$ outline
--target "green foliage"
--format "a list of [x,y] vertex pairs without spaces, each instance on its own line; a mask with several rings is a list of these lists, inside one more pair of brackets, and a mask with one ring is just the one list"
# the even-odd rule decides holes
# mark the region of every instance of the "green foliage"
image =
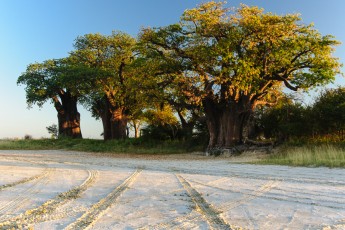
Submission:
[[336,89],[331,89],[323,91],[320,95],[316,100],[314,104],[312,109],[313,119],[313,127],[316,134],[322,135],[335,133],[338,134],[341,139],[344,139],[345,121],[345,88],[339,87]]
[[52,139],[54,139],[58,138],[58,128],[56,124],[52,124],[51,126],[46,127],[46,128],[48,132],[51,136]]
[[[83,66],[89,70],[90,74],[86,75],[84,81],[89,82],[90,88],[89,94],[85,95],[83,99],[85,105],[95,112],[97,111],[97,103],[105,96],[112,107],[119,107],[124,106],[128,107],[135,106],[137,92],[135,93],[137,89],[134,82],[136,76],[131,74],[130,65],[134,59],[134,54],[136,43],[135,39],[129,35],[121,32],[113,32],[111,35],[107,36],[99,34],[88,34],[78,37],[74,45],[75,49],[71,54],[71,60]],[[93,114],[97,117],[97,112]]]
[[[81,101],[92,113],[94,117],[111,120],[113,132],[116,123],[125,125],[130,119],[135,127],[144,119],[148,126],[143,136],[158,140],[177,139],[185,132],[191,136],[195,127],[200,129],[198,136],[203,139],[205,132],[205,123],[197,120],[206,113],[206,101],[216,117],[228,108],[240,111],[251,111],[259,105],[275,103],[282,93],[283,86],[295,91],[299,89],[305,90],[332,82],[342,66],[337,58],[333,57],[334,47],[340,43],[329,35],[322,36],[312,25],[305,25],[297,14],[275,15],[257,7],[242,5],[236,9],[225,8],[225,2],[210,1],[184,12],[179,23],[159,28],[145,28],[140,32],[138,40],[125,33],[115,32],[108,36],[97,34],[87,34],[77,38],[74,45],[75,49],[68,58],[50,60],[29,65],[26,70],[18,79],[17,83],[25,85],[27,103],[29,107],[35,104],[41,107],[45,102],[52,100],[56,108],[61,104],[61,96],[67,94],[74,102]],[[343,132],[345,124],[345,93],[343,89],[336,91],[327,91],[320,97],[312,108],[307,108],[295,103],[282,104],[277,107],[261,110],[259,116],[261,128],[265,130],[267,136],[286,139],[290,137],[299,137],[312,134],[323,135],[336,132]],[[157,109],[157,104],[170,104],[161,109]],[[48,131],[54,135],[55,131],[54,127],[47,127]],[[179,114],[180,122],[176,119],[175,112]],[[209,124],[222,122],[208,120]],[[240,130],[239,126],[231,130]],[[97,146],[103,142],[94,142]],[[211,114],[206,114],[207,120]]]
[[[225,2],[210,1],[202,4],[195,8],[184,11],[179,24],[174,24],[164,27],[143,29],[139,37],[140,42],[149,50],[150,58],[160,64],[153,67],[158,69],[156,72],[160,79],[168,76],[172,78],[168,94],[171,101],[184,104],[201,106],[205,112],[210,134],[209,148],[230,146],[238,143],[243,142],[242,128],[246,125],[252,111],[259,105],[276,102],[282,93],[283,86],[293,91],[304,90],[332,82],[340,70],[341,65],[337,58],[333,57],[334,47],[340,43],[330,35],[323,36],[311,25],[302,24],[300,16],[293,14],[279,16],[271,13],[265,13],[263,9],[242,5],[234,10],[225,7]],[[167,74],[165,66],[173,66],[172,71]],[[281,127],[285,130],[296,130],[292,127]]]
[[256,110],[256,116],[255,121],[259,127],[259,129],[263,131],[266,138],[271,138],[276,139],[281,141],[286,140],[293,138],[307,136],[311,135],[311,126],[312,118],[310,115],[309,108],[305,108],[300,104],[288,98],[284,98],[283,100],[280,100],[278,104],[272,107],[264,107]]
[[332,57],[335,45],[339,44],[331,35],[323,36],[310,25],[302,24],[298,15],[289,14],[280,16],[269,13],[264,13],[263,9],[243,5],[234,11],[224,7],[224,2],[211,1],[191,10],[186,10],[182,16],[181,23],[155,29],[148,28],[143,30],[140,37],[142,43],[146,43],[152,52],[156,51],[160,61],[164,55],[167,61],[175,60],[180,65],[174,72],[179,73],[184,71],[179,81],[180,85],[186,85],[181,90],[186,89],[185,95],[192,95],[203,98],[207,97],[219,102],[231,100],[238,101],[245,98],[255,105],[258,101],[274,99],[282,84],[291,90],[304,89],[328,83],[340,72],[340,64],[337,58]]
[[69,59],[54,59],[52,60],[48,60],[41,63],[29,64],[26,70],[17,80],[17,84],[21,85],[25,85],[26,97],[27,103],[29,107],[36,104],[40,107],[49,100],[57,100],[60,94],[68,93],[75,97],[77,97],[85,93],[82,87],[79,87],[82,82],[80,78],[82,69],[82,67],[71,63]]
[[181,130],[179,123],[170,106],[162,104],[162,106],[151,109],[146,110],[143,115],[145,119],[147,125],[142,131],[142,137],[146,139],[167,140],[172,140],[177,139],[177,135]]
[[345,137],[345,89],[341,87],[340,88],[324,90],[318,97],[313,105],[305,107],[300,104],[286,98],[273,107],[263,107],[256,111],[256,122],[267,138],[282,139],[282,140],[302,138],[305,140],[312,140],[322,142],[343,141]]
[[79,97],[86,93],[84,86],[88,84],[81,80],[82,79],[82,75],[85,74],[83,66],[74,63],[68,58],[62,59],[48,60],[41,63],[30,64],[22,75],[18,78],[17,83],[26,85],[25,90],[27,103],[29,107],[36,104],[40,107],[47,101],[52,101],[58,114],[58,119],[59,135],[64,136],[62,135],[78,138],[82,137],[80,129],[80,115],[77,109],[77,105]]

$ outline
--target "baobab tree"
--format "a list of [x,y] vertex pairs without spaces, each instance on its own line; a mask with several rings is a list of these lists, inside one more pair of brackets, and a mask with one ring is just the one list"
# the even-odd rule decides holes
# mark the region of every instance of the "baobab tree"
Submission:
[[47,101],[52,101],[57,112],[58,122],[58,133],[59,137],[66,136],[64,137],[82,138],[82,135],[80,127],[80,114],[77,108],[78,98],[84,93],[80,84],[80,70],[79,66],[72,65],[67,58],[63,59],[48,60],[41,63],[37,63],[28,65],[27,70],[17,79],[17,84],[21,85],[25,85],[26,96],[26,100],[29,107],[36,104],[40,107]]
[[265,13],[263,9],[242,5],[234,10],[225,7],[225,3],[212,1],[201,5],[196,8],[184,11],[180,23],[158,28],[146,28],[141,31],[140,40],[159,57],[163,56],[168,60],[175,60],[181,64],[175,70],[179,73],[180,85],[180,91],[190,98],[201,103],[205,112],[209,134],[209,140],[208,149],[231,147],[244,141],[243,132],[250,116],[256,106],[260,104],[274,103],[279,93],[285,88],[295,91],[304,90],[331,82],[340,71],[340,64],[337,58],[333,57],[334,46],[340,44],[330,35],[323,36],[311,25],[307,25],[301,22],[300,16],[295,14],[277,15],[270,13]]

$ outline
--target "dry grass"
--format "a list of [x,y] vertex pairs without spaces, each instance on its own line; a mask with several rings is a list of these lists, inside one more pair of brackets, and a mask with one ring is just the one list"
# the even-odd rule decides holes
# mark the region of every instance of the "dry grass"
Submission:
[[301,166],[320,167],[318,166],[333,167],[345,167],[345,150],[343,147],[335,145],[322,145],[320,146],[313,146],[291,147],[284,147],[278,151],[267,158],[257,162],[257,163],[262,164],[275,164],[280,165]]

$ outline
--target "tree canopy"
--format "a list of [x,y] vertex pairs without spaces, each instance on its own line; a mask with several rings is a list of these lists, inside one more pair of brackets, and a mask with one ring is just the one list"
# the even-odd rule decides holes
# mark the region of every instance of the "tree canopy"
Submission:
[[93,112],[96,117],[101,117],[103,122],[104,132],[103,134],[105,139],[117,139],[126,138],[126,133],[127,123],[130,116],[141,104],[141,98],[138,96],[141,92],[138,87],[141,83],[138,79],[136,72],[131,66],[135,59],[136,51],[136,40],[129,35],[121,32],[114,32],[110,35],[106,36],[99,34],[88,34],[77,38],[75,44],[75,50],[71,53],[71,57],[75,62],[83,64],[87,68],[93,70],[93,74],[88,76],[84,81],[91,82],[92,88],[87,96],[88,100],[85,100],[87,105]]
[[185,95],[202,102],[210,133],[209,148],[229,146],[243,141],[242,134],[249,116],[256,105],[274,102],[281,92],[283,86],[295,91],[299,89],[307,90],[311,87],[322,85],[331,82],[340,71],[340,64],[337,58],[333,57],[334,46],[340,44],[330,35],[323,36],[311,25],[304,25],[298,15],[290,14],[280,16],[270,13],[264,13],[263,9],[242,5],[234,11],[224,7],[224,2],[211,1],[203,4],[194,9],[186,10],[182,16],[180,23],[153,29],[147,28],[142,31],[141,40],[147,43],[147,47],[157,52],[157,56],[162,54],[167,60],[173,59],[180,64],[178,71],[183,71],[181,81]]
[[82,75],[80,74],[81,68],[77,65],[72,64],[69,59],[57,59],[53,60],[48,60],[41,63],[30,64],[22,75],[18,78],[17,83],[26,85],[25,92],[26,90],[26,99],[29,107],[36,104],[40,107],[46,102],[50,100],[53,104],[58,114],[59,130],[59,135],[79,138],[81,137],[80,124],[80,115],[77,109],[78,98],[82,96],[85,93],[84,86],[80,84]]
[[[18,79],[18,84],[25,84],[28,106],[35,104],[42,106],[48,99],[53,101],[60,120],[64,121],[62,114],[74,114],[68,127],[74,127],[80,122],[76,106],[79,101],[92,112],[95,117],[102,119],[104,140],[127,138],[128,123],[131,119],[137,136],[139,121],[146,119],[146,123],[158,129],[165,127],[172,130],[172,137],[179,136],[176,130],[180,129],[191,137],[196,124],[204,129],[206,123],[209,134],[208,150],[228,147],[247,142],[251,118],[258,105],[273,105],[282,97],[284,89],[306,91],[314,87],[322,86],[331,82],[340,74],[341,63],[333,54],[338,42],[332,35],[323,35],[311,25],[304,24],[298,14],[277,15],[256,7],[250,7],[242,4],[237,8],[225,8],[225,2],[209,1],[183,13],[179,22],[163,27],[142,29],[137,39],[125,33],[116,31],[110,35],[88,34],[76,38],[73,49],[68,58],[52,60],[29,65],[26,71]],[[305,118],[302,106],[295,106],[295,119]],[[276,111],[276,124],[291,119],[277,118],[281,111]],[[59,122],[59,130],[64,128],[63,122]]]

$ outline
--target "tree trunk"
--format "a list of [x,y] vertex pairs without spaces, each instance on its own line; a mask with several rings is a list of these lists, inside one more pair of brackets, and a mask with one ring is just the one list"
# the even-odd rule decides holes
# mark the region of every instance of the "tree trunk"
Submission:
[[127,124],[128,120],[127,116],[125,112],[125,108],[117,108],[113,110],[111,116],[111,129],[112,139],[125,139],[127,136]]
[[112,138],[111,127],[111,119],[110,104],[106,96],[103,97],[98,99],[94,101],[91,108],[91,112],[97,117],[100,117],[102,122],[103,128],[103,133],[102,133],[104,141],[113,139]]
[[138,121],[132,120],[132,124],[134,129],[134,136],[135,138],[139,138],[139,133],[140,121],[136,122]]
[[80,114],[77,109],[77,101],[78,100],[66,93],[61,99],[62,103],[56,102],[55,100],[55,107],[57,110],[58,114],[59,132],[59,136],[61,137],[82,138],[82,135],[80,127]]
[[135,138],[139,138],[139,127],[135,126],[134,127],[134,132],[135,130],[134,136]]
[[190,120],[188,123],[180,111],[177,111],[178,116],[179,116],[182,128],[182,135],[185,140],[191,139],[193,134],[193,129],[195,125],[195,122]]
[[209,132],[210,140],[209,138],[208,150],[216,148],[229,148],[244,142],[243,136],[243,132],[246,125],[249,119],[251,113],[251,109],[243,103],[239,102],[238,103],[232,102],[226,104],[225,106],[214,103],[212,100],[205,99],[203,102],[204,107],[206,116],[206,120]]
[[117,139],[125,139],[127,136],[127,116],[125,108],[121,107],[114,107],[107,96],[105,96],[97,102],[94,106],[95,106],[94,111],[101,117],[103,126],[103,135],[105,142],[106,140]]
[[102,122],[103,126],[103,138],[104,140],[108,140],[112,139],[111,124],[111,112],[110,114],[109,110],[105,110],[101,115]]

